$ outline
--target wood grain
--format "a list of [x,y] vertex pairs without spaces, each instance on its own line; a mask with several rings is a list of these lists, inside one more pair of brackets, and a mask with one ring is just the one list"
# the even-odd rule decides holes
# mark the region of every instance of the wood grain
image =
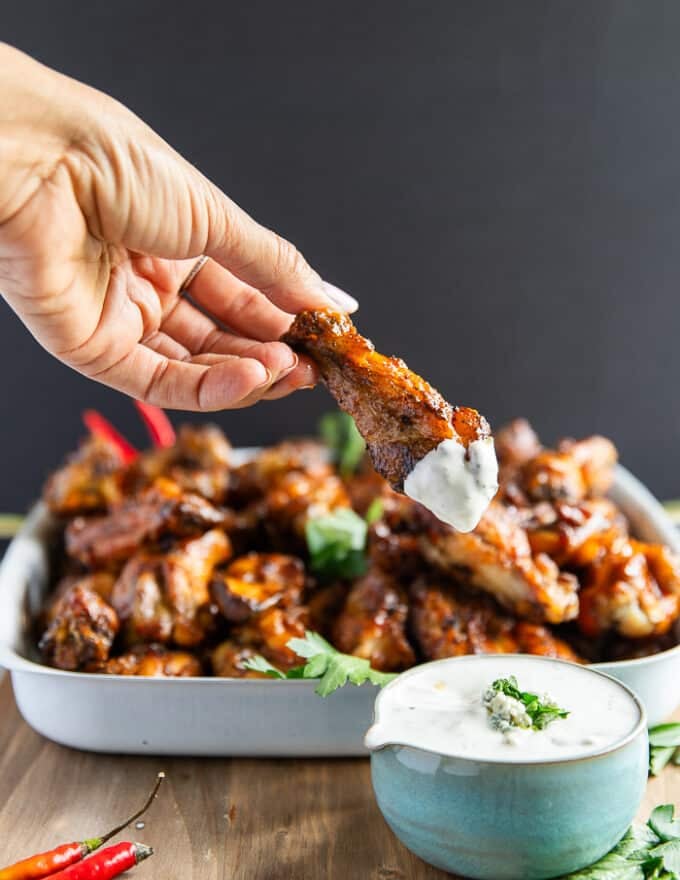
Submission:
[[[103,832],[142,802],[158,771],[164,770],[168,777],[141,830],[130,829],[125,837],[153,845],[156,855],[136,870],[134,876],[170,880],[360,880],[436,880],[450,876],[415,859],[391,834],[374,803],[366,759],[301,760],[160,759],[98,755],[66,749],[45,740],[25,725],[15,707],[8,675],[0,685],[0,865],[75,838],[89,837]],[[680,801],[680,770],[672,767],[650,783],[640,816],[646,818],[654,804]]]

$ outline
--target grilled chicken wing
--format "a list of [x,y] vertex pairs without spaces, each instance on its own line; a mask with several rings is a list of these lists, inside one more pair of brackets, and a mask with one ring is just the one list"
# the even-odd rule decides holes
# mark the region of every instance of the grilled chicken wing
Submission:
[[266,674],[253,670],[248,669],[244,663],[256,656],[257,652],[252,648],[240,645],[231,639],[226,639],[210,652],[210,661],[213,674],[218,677],[235,678],[267,678]]
[[130,557],[137,549],[158,539],[163,535],[189,536],[226,522],[227,513],[216,508],[203,498],[195,494],[185,493],[174,482],[161,478],[138,495],[129,498],[114,506],[107,515],[99,517],[78,517],[70,522],[66,530],[66,545],[68,554],[92,568]]
[[187,652],[181,651],[169,650],[160,645],[138,645],[129,652],[107,661],[99,671],[108,674],[131,676],[162,677],[193,677],[200,676],[202,671],[200,662],[195,656]]
[[518,615],[536,622],[559,623],[573,619],[578,613],[578,581],[574,575],[560,571],[550,557],[544,554],[533,555],[526,531],[522,528],[513,510],[493,501],[475,531],[464,535],[435,522],[423,537],[421,545],[426,559],[446,574],[463,580],[476,588],[489,593],[500,603]]
[[404,589],[387,573],[376,568],[371,570],[351,588],[343,610],[338,617],[332,630],[334,643],[340,651],[367,659],[374,668],[384,671],[400,671],[412,665],[415,659],[413,651],[404,634],[408,608]]
[[197,538],[185,540],[164,554],[144,552],[133,557],[124,568],[113,590],[111,602],[120,617],[127,643],[143,642],[172,643],[185,647],[196,645],[203,641],[212,622],[209,607],[211,601],[209,586],[215,567],[229,557],[231,550],[229,540],[222,531],[214,529]]
[[263,655],[274,665],[282,669],[288,669],[301,664],[301,659],[286,644],[293,638],[303,638],[309,619],[309,612],[307,606],[299,605],[288,608],[273,607],[253,616],[245,623],[232,629],[231,638],[235,643],[243,647],[248,647]]
[[575,504],[542,502],[521,512],[526,515],[525,525],[533,554],[546,553],[561,567],[582,568],[606,552],[615,538],[627,535],[627,523],[616,506],[606,498],[595,498]]
[[546,627],[519,621],[503,611],[488,597],[475,595],[455,584],[443,584],[424,578],[416,582],[411,591],[410,625],[416,641],[425,659],[432,660],[469,654],[488,653],[527,653],[555,657],[579,662],[579,658],[567,644],[553,635]]
[[43,496],[46,503],[51,512],[63,516],[72,516],[76,514],[103,510],[122,499],[123,464],[118,451],[115,446],[98,437],[90,436],[81,445],[77,452],[72,455],[64,466],[52,474],[45,486]]
[[584,633],[593,636],[611,630],[630,638],[641,638],[665,634],[680,614],[680,560],[667,548],[660,545],[652,545],[624,538],[617,538],[604,554],[596,559],[586,571],[580,599],[579,625]]
[[281,554],[268,554],[252,552],[236,559],[225,569],[214,572],[210,588],[213,599],[225,618],[231,622],[243,622],[254,614],[276,605],[299,605],[305,582],[304,564],[298,558]]
[[184,425],[179,428],[176,443],[171,447],[151,450],[138,457],[126,476],[126,484],[131,491],[137,491],[162,476],[174,481],[183,491],[197,494],[219,504],[224,498],[229,485],[230,473],[231,447],[219,426],[207,424],[202,426]]
[[119,621],[115,611],[95,592],[85,584],[76,584],[67,590],[54,608],[52,618],[39,643],[39,648],[47,664],[66,670],[86,670],[96,667],[107,660],[115,636],[119,627]]
[[614,466],[617,460],[617,450],[605,437],[593,436],[579,441],[562,440],[557,450],[543,450],[528,461],[522,470],[522,485],[529,498],[535,501],[562,501],[576,503],[587,497],[597,497],[603,495],[611,485]]
[[316,310],[299,313],[283,340],[295,350],[307,356],[316,363],[329,390],[342,409],[352,414],[360,433],[365,438],[371,460],[376,470],[398,491],[403,491],[404,481],[416,464],[444,440],[456,439],[466,448],[471,441],[491,436],[489,426],[477,410],[449,405],[435,389],[408,368],[402,360],[377,354],[371,342],[360,335],[347,315],[327,310]]

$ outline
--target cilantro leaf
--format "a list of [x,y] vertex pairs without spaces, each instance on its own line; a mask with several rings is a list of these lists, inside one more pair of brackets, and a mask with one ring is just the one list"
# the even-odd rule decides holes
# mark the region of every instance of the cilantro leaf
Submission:
[[676,819],[674,814],[675,812],[673,805],[663,805],[655,807],[648,821],[648,825],[658,837],[662,841],[680,840],[680,819]]
[[680,747],[680,723],[675,723],[671,722],[658,725],[649,729],[649,742],[651,746],[676,747]]
[[566,717],[571,713],[559,707],[553,702],[534,693],[520,691],[516,676],[508,676],[507,678],[495,680],[491,686],[492,690],[502,693],[522,703],[531,721],[531,725],[534,730],[542,730],[555,720]]
[[259,654],[245,662],[246,668],[280,679],[320,679],[315,691],[320,696],[325,697],[348,682],[358,685],[368,682],[381,687],[396,677],[396,674],[381,672],[372,668],[368,660],[339,652],[327,641],[317,633],[306,631],[304,639],[294,638],[287,641],[287,646],[296,654],[306,660],[305,664],[283,672],[275,667]]
[[287,677],[283,672],[275,667],[261,655],[257,655],[247,659],[244,664],[247,669],[263,673],[273,678],[284,679]]
[[349,508],[339,508],[324,516],[309,519],[305,526],[305,535],[310,558],[310,568],[323,579],[344,578],[348,579],[363,574],[366,569],[365,547],[368,527],[366,521]]
[[320,679],[315,692],[320,696],[325,697],[348,682],[358,685],[368,682],[382,687],[394,678],[396,674],[384,673],[372,669],[368,660],[339,652],[333,646],[317,633],[306,631],[304,639],[295,638],[288,641],[287,646],[300,656],[306,658],[305,677]]
[[659,775],[669,762],[673,759],[676,752],[676,747],[650,746],[649,755],[649,771],[650,775],[655,776]]
[[337,467],[341,476],[346,477],[355,472],[363,457],[366,447],[365,442],[360,434],[352,417],[343,411],[338,411],[325,414],[319,424],[319,431],[322,439],[330,451],[334,463]]

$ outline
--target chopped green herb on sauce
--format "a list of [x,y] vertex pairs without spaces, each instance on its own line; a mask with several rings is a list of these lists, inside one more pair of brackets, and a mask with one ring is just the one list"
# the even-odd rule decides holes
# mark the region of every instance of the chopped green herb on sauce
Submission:
[[542,730],[555,720],[568,717],[569,712],[561,708],[547,695],[542,696],[520,690],[517,680],[513,675],[509,677],[495,680],[483,693],[482,701],[487,711],[491,726],[505,734],[515,728],[538,730]]

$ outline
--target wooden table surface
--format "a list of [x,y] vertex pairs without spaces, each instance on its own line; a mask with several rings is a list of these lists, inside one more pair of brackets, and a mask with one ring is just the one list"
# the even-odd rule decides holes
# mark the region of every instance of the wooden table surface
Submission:
[[[154,846],[155,855],[135,870],[133,876],[171,880],[377,880],[433,880],[451,876],[427,866],[407,851],[390,832],[373,801],[367,759],[308,760],[266,760],[159,758],[99,755],[63,748],[37,735],[20,718],[13,699],[8,675],[0,684],[0,866],[63,842],[90,837],[105,831],[142,803],[159,770],[164,770],[168,777],[141,830],[131,829],[121,839],[134,839]],[[680,801],[680,768],[670,768],[650,782],[640,816],[646,818],[655,804]]]

